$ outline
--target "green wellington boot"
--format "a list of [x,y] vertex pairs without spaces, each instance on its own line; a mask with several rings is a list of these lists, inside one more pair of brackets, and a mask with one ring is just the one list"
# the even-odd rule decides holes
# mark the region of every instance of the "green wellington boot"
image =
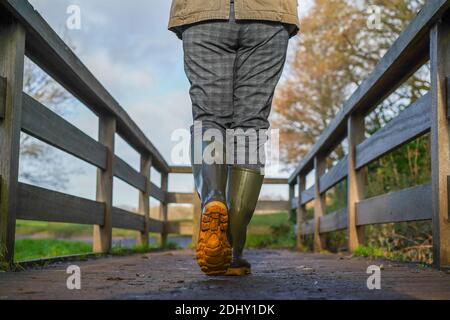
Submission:
[[[191,152],[191,156],[195,185],[202,203],[202,211],[201,224],[196,251],[197,262],[203,272],[210,276],[224,275],[227,271],[231,261],[231,247],[228,240],[227,234],[229,221],[225,193],[227,181],[227,175],[228,167],[224,164],[206,164],[201,157],[194,158],[195,151],[192,143]],[[202,142],[202,153],[211,143]],[[196,164],[194,160],[200,159],[201,164]]]
[[247,228],[253,216],[264,180],[264,176],[258,171],[237,167],[229,167],[227,190],[227,200],[230,218],[230,227],[228,235],[232,248],[232,261],[230,267],[228,268],[227,275],[232,276],[241,276],[251,274],[251,265],[243,257],[243,251],[245,246],[247,233]]

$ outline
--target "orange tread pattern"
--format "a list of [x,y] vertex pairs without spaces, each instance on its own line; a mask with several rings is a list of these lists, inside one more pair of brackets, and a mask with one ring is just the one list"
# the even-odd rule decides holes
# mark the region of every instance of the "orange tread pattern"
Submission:
[[221,202],[216,201],[206,204],[202,217],[201,226],[196,255],[198,264],[203,272],[210,276],[214,276],[225,275],[231,262],[231,247],[227,238],[228,222],[228,211],[226,205]]
[[238,276],[236,277],[242,276],[246,276],[251,274],[251,269],[246,267],[241,267],[243,268],[229,268],[226,273],[226,276]]

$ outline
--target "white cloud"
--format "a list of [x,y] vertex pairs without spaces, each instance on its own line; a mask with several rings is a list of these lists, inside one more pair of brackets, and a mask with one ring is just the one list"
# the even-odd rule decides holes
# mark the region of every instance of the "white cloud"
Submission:
[[149,71],[144,68],[139,69],[133,65],[123,64],[118,61],[113,61],[107,49],[98,49],[91,54],[86,55],[85,62],[89,69],[114,96],[122,96],[127,94],[130,90],[134,92],[138,90],[147,90],[153,83],[153,79]]

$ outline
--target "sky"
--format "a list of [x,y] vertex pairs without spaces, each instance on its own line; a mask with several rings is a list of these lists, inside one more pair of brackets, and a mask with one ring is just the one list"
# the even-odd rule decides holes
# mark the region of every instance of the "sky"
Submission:
[[[171,0],[30,0],[30,2],[58,34],[72,46],[80,59],[128,113],[171,165],[171,152],[177,141],[171,141],[172,132],[179,129],[187,130],[192,123],[191,106],[189,95],[189,84],[184,73],[181,41],[167,29]],[[95,199],[95,168],[58,151],[59,156],[66,158],[77,170],[70,174],[70,180],[66,192],[91,199]],[[63,117],[91,136],[96,139],[98,127],[96,116],[79,103],[74,103]],[[138,197],[138,191],[115,178],[114,193],[115,205],[136,206]],[[116,141],[116,153],[131,164],[135,169],[139,169],[139,155],[119,137]],[[169,191],[190,192],[193,188],[192,176],[181,176],[169,180]],[[67,11],[71,5],[79,6],[81,15],[81,29],[71,30],[66,29],[66,22],[70,15]],[[264,187],[263,194],[287,198],[287,187]],[[268,168],[268,176],[287,177],[288,173],[279,171],[275,168]],[[301,15],[306,13],[313,0],[304,0],[299,9]],[[152,181],[159,185],[159,175],[152,170]]]

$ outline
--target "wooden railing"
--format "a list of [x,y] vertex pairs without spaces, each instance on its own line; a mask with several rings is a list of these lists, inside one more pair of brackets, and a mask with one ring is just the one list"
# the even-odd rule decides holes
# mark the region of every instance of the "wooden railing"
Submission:
[[[297,233],[298,245],[302,246],[302,235],[314,235],[314,249],[319,252],[324,247],[323,234],[334,231],[347,230],[348,249],[353,252],[360,243],[359,231],[361,227],[366,225],[408,221],[433,220],[433,253],[435,264],[440,267],[450,267],[449,181],[450,171],[450,135],[449,116],[450,100],[448,96],[450,68],[450,22],[449,15],[450,1],[442,0],[429,1],[404,31],[371,73],[344,105],[336,117],[329,125],[289,179],[290,189],[291,208],[297,211]],[[364,199],[363,167],[393,150],[430,131],[431,133],[432,180],[430,184],[419,186],[369,199]],[[365,138],[365,116],[409,78],[415,72],[429,61],[430,61],[432,90],[402,112],[398,116],[369,138]],[[325,208],[325,193],[340,182],[347,179],[348,191],[347,208],[327,215]],[[326,160],[330,153],[347,137],[349,153],[330,170],[326,170]],[[306,210],[305,205],[314,200],[314,219],[305,222]],[[314,171],[314,186],[306,190],[306,175]],[[299,196],[295,197],[295,187]]]
[[[168,204],[194,203],[194,225],[199,224],[200,207],[198,197],[192,194],[168,193],[169,173],[191,173],[191,168],[171,168],[161,155],[125,111],[97,80],[77,57],[26,0],[0,0],[0,171],[1,181],[0,204],[0,262],[13,263],[16,219],[94,225],[93,252],[108,252],[112,245],[112,228],[119,228],[140,231],[139,244],[148,245],[150,232],[161,233],[161,244],[165,245],[169,233],[184,233],[197,234],[194,227],[168,221]],[[21,131],[74,156],[98,168],[96,201],[89,200],[18,182],[19,147]],[[25,55],[68,90],[76,98],[94,112],[99,117],[99,139],[95,140],[22,91]],[[119,178],[139,191],[138,214],[113,207],[113,176]],[[139,172],[114,153],[115,134],[120,136],[140,154],[141,163]],[[260,202],[260,209],[289,210],[289,201],[281,202]],[[160,220],[150,219],[150,196],[160,201]],[[160,188],[150,181],[151,167],[161,174]],[[274,179],[266,182],[277,184],[288,184],[286,179]]]

